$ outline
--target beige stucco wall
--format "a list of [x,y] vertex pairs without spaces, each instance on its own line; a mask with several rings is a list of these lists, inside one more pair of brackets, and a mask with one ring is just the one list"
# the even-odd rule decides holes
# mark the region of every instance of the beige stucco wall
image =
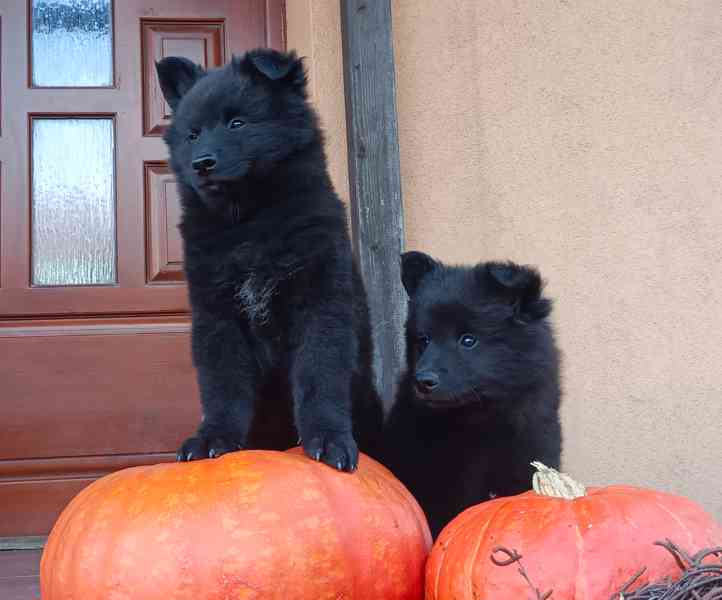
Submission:
[[337,0],[286,0],[287,48],[296,50],[298,54],[304,58],[309,77],[309,89],[311,98],[319,114],[326,138],[326,150],[329,161],[329,171],[336,190],[344,201],[348,202],[349,193],[344,90],[340,25],[340,8]]
[[[555,319],[565,359],[564,468],[591,484],[623,482],[688,494],[722,519],[722,131],[722,11],[718,0],[587,0],[538,2],[530,0],[393,0],[402,176],[408,249],[422,249],[452,262],[507,258],[539,265],[556,300]],[[343,122],[342,77],[336,0],[289,0],[289,47],[296,22],[304,21],[313,64],[314,93],[335,151],[329,152],[334,176],[345,196],[347,184]]]

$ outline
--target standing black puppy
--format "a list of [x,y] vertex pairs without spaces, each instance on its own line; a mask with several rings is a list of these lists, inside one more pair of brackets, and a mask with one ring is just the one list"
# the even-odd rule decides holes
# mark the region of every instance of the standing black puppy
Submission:
[[463,509],[493,497],[512,495],[530,489],[533,470],[529,463],[536,459],[557,469],[560,460],[561,436],[558,409],[560,401],[559,358],[548,318],[552,303],[542,296],[542,280],[534,269],[509,263],[481,263],[474,267],[449,267],[420,252],[409,252],[402,256],[402,280],[409,297],[406,331],[407,369],[401,380],[398,396],[386,425],[385,464],[407,485],[426,513],[434,536]]
[[207,72],[186,59],[170,57],[156,64],[160,85],[174,116],[165,136],[181,196],[185,266],[192,309],[192,349],[201,395],[203,419],[196,434],[183,443],[178,453],[179,461],[213,457],[244,447],[286,449],[300,437],[307,455],[339,469],[354,471],[359,460],[355,436],[366,452],[375,428],[380,430],[381,408],[372,381],[370,324],[364,288],[353,260],[344,209],[329,180],[320,127],[306,97],[306,75],[297,55],[259,48],[233,60],[228,66]]

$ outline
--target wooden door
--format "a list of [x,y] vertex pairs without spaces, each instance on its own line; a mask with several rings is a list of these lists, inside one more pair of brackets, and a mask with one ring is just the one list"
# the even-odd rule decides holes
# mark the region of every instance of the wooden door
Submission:
[[0,2],[1,52],[0,175],[0,536],[45,535],[66,502],[93,479],[118,468],[173,459],[176,446],[198,423],[199,404],[189,348],[189,323],[178,230],[179,203],[161,136],[169,111],[159,92],[153,62],[167,55],[183,55],[209,67],[221,64],[236,53],[261,45],[283,47],[283,0],[4,0]]

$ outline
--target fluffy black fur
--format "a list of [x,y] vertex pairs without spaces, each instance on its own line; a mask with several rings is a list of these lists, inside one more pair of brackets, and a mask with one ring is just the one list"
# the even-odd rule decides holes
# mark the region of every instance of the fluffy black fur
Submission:
[[233,59],[228,66],[207,72],[184,58],[165,58],[156,65],[162,91],[174,115],[165,135],[182,200],[181,230],[192,312],[192,352],[201,394],[203,418],[196,434],[183,443],[178,453],[179,461],[213,457],[240,448],[286,449],[300,437],[306,454],[339,469],[354,471],[358,460],[357,440],[364,451],[373,452],[373,435],[381,429],[381,406],[373,387],[370,327],[365,291],[352,256],[344,208],[333,188],[327,172],[322,135],[315,114],[307,101],[305,68],[295,54],[259,49]]
[[535,269],[510,263],[483,262],[473,267],[447,266],[422,253],[413,251],[402,256],[402,279],[409,298],[406,328],[407,364],[386,428],[385,462],[410,489],[426,513],[434,536],[463,509],[496,496],[508,496],[530,489],[533,470],[529,463],[537,459],[552,467],[560,466],[561,434],[558,412],[560,400],[559,357],[548,318],[552,303],[542,295],[542,280]]

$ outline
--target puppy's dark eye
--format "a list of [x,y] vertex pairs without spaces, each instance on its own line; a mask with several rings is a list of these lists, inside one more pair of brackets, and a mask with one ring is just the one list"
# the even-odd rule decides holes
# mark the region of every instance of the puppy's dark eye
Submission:
[[239,118],[233,118],[228,124],[228,128],[232,130],[234,129],[238,129],[244,126],[245,122]]
[[187,136],[187,140],[190,141],[194,141],[198,139],[200,134],[200,132],[199,131],[195,129],[191,129]]
[[417,337],[417,341],[418,347],[419,352],[423,352],[429,344],[431,340],[430,340],[429,336],[425,335],[426,334],[422,334]]
[[470,334],[463,334],[459,339],[459,344],[463,347],[467,349],[473,348],[477,345],[478,341],[476,337]]

